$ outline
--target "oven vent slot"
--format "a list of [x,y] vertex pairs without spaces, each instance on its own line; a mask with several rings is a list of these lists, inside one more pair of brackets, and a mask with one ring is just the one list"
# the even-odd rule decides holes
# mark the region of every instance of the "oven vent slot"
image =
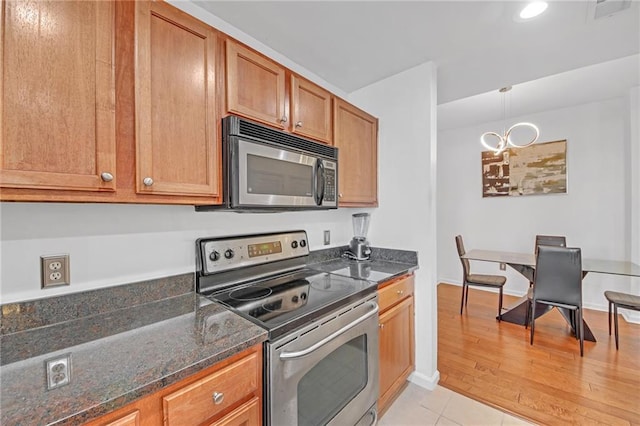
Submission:
[[298,337],[300,337],[304,336],[309,333],[315,330],[321,326],[325,323],[317,325],[316,326],[308,330],[307,330],[299,335]]
[[298,336],[296,336],[291,339],[290,339],[275,347],[276,351],[277,350],[290,343],[298,339]]
[[352,309],[353,309],[357,308],[365,304],[368,301],[362,301],[362,302],[358,304],[353,306]]

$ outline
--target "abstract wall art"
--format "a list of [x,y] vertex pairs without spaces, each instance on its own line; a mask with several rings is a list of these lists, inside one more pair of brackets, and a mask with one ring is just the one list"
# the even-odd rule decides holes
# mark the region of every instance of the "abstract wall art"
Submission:
[[482,192],[484,197],[518,196],[542,194],[567,193],[566,140],[539,143],[523,148],[510,148],[497,155],[490,151],[482,151]]

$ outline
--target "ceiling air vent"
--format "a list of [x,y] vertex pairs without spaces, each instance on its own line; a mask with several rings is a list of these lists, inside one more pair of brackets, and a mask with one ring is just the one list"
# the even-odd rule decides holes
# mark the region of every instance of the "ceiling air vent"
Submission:
[[590,3],[589,10],[589,15],[593,20],[611,16],[625,10],[629,9],[631,5],[631,0],[595,0]]

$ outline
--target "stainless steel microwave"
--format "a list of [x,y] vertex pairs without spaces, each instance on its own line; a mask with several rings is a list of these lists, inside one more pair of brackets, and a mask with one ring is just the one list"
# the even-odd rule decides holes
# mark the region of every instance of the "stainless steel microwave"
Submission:
[[235,116],[227,116],[222,121],[223,139],[223,204],[219,206],[197,206],[195,210],[208,210],[221,208],[251,211],[275,211],[325,209],[337,209],[338,181],[338,148],[315,142]]

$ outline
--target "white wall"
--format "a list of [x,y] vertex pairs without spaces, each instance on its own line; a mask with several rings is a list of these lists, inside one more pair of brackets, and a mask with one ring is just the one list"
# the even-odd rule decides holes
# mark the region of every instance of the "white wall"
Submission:
[[[503,122],[494,122],[472,127],[449,130],[438,133],[438,217],[438,277],[440,281],[460,283],[462,273],[454,242],[455,234],[463,235],[467,249],[478,248],[524,252],[532,252],[536,234],[566,235],[569,246],[581,246],[584,258],[598,258],[620,260],[630,260],[631,244],[635,237],[631,238],[631,173],[629,125],[630,109],[628,100],[624,97],[513,118],[508,122],[516,122],[523,119],[536,123],[541,130],[540,142],[567,139],[568,194],[562,194],[482,199],[479,135],[486,131],[502,130]],[[606,289],[629,291],[631,278],[591,273],[584,280],[584,303],[587,308],[607,309],[603,294]],[[505,292],[518,295],[525,293],[529,283],[520,274],[508,268]],[[478,272],[496,273],[499,265],[475,261],[471,267]],[[637,185],[634,196],[637,204]],[[634,168],[638,168],[637,157]],[[634,222],[637,230],[638,218]]]
[[[302,229],[307,231],[311,250],[323,248],[323,230],[331,230],[331,246],[346,245],[352,236],[351,209],[316,212],[300,212],[257,214],[222,212],[196,212],[192,206],[158,206],[146,205],[34,203],[1,203],[0,208],[0,226],[2,230],[1,251],[0,294],[2,303],[40,298],[195,271],[195,239],[202,237]],[[70,253],[71,286],[40,290],[40,255]]]
[[[630,251],[630,259],[635,263],[640,265],[640,86],[631,89],[628,99],[630,112],[629,135],[630,140],[629,149],[629,177],[631,184],[629,189],[630,207],[630,238],[631,242]],[[627,319],[640,324],[640,312],[634,311],[623,310],[623,314]],[[632,279],[630,292],[640,296],[640,279]]]
[[349,100],[379,118],[379,208],[372,210],[370,240],[373,245],[418,251],[420,267],[416,274],[415,302],[416,370],[411,380],[427,388],[433,388],[438,381],[437,356],[436,239],[435,191],[436,187],[436,140],[435,136],[436,92],[435,66],[430,62],[403,72],[350,94]]

